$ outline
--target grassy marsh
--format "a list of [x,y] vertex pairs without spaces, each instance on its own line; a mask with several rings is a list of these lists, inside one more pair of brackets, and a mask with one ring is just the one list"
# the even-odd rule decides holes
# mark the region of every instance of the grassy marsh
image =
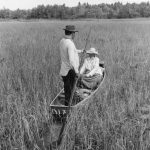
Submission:
[[90,103],[74,112],[67,126],[63,142],[60,149],[65,150],[76,149],[127,150],[147,150],[150,148],[149,141],[149,116],[144,111],[149,111],[150,95],[150,21],[142,20],[97,20],[92,21],[55,21],[21,22],[0,22],[0,31],[1,57],[6,59],[1,62],[0,83],[0,149],[16,149],[20,150],[29,149],[45,149],[49,149],[49,144],[55,136],[52,126],[51,112],[49,112],[49,104],[56,95],[58,91],[62,88],[62,82],[59,75],[60,63],[59,49],[58,48],[59,41],[63,35],[63,28],[68,24],[75,24],[79,31],[76,36],[75,41],[77,48],[84,48],[85,42],[90,26],[92,29],[87,48],[94,47],[99,51],[100,57],[105,63],[107,74],[105,83],[100,92]]

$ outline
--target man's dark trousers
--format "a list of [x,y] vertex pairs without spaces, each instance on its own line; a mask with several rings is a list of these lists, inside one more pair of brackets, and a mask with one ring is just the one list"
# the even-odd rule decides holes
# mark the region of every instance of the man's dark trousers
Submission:
[[68,106],[69,104],[69,102],[71,95],[75,82],[76,78],[76,74],[74,70],[72,69],[70,70],[69,70],[68,74],[66,76],[62,76],[64,84],[65,99],[65,105]]

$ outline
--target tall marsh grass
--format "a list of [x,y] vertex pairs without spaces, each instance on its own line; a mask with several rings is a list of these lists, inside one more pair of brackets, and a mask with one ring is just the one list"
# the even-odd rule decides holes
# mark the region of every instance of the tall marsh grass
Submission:
[[[49,109],[49,105],[63,85],[59,72],[60,66],[60,59],[58,45],[60,40],[63,35],[63,28],[68,24],[75,24],[79,31],[76,36],[75,41],[77,48],[84,48],[87,35],[90,27],[92,27],[91,34],[88,43],[88,47],[95,47],[99,52],[101,60],[105,62],[106,72],[106,79],[104,85],[96,96],[90,102],[74,111],[71,116],[66,127],[62,144],[60,149],[65,150],[69,150],[73,149],[78,150],[86,149],[91,150],[146,150],[150,149],[149,124],[150,84],[150,26],[149,22],[132,20],[103,20],[99,21],[50,21],[28,22],[0,22],[0,42],[1,46],[0,53],[1,54],[0,73],[0,149],[16,150],[51,149],[50,144],[53,140],[57,138],[58,131],[53,126],[51,113]],[[142,114],[142,110],[148,112],[148,114]]]

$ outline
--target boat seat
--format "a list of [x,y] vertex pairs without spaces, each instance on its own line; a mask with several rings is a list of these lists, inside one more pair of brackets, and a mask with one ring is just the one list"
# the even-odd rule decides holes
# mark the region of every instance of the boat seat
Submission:
[[64,105],[65,100],[65,96],[64,93],[61,93],[58,97],[58,101],[56,101],[60,104]]
[[60,99],[65,98],[65,94],[63,93],[62,92],[59,96],[59,98],[62,98]]

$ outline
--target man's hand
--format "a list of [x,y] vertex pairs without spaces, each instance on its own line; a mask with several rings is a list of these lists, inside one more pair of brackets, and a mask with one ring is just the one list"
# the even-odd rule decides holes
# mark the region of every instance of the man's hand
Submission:
[[84,49],[82,49],[82,53],[86,53],[86,50]]
[[80,53],[85,53],[85,49],[77,49],[77,52]]
[[86,52],[85,49],[81,49],[80,51],[81,53],[85,53]]

